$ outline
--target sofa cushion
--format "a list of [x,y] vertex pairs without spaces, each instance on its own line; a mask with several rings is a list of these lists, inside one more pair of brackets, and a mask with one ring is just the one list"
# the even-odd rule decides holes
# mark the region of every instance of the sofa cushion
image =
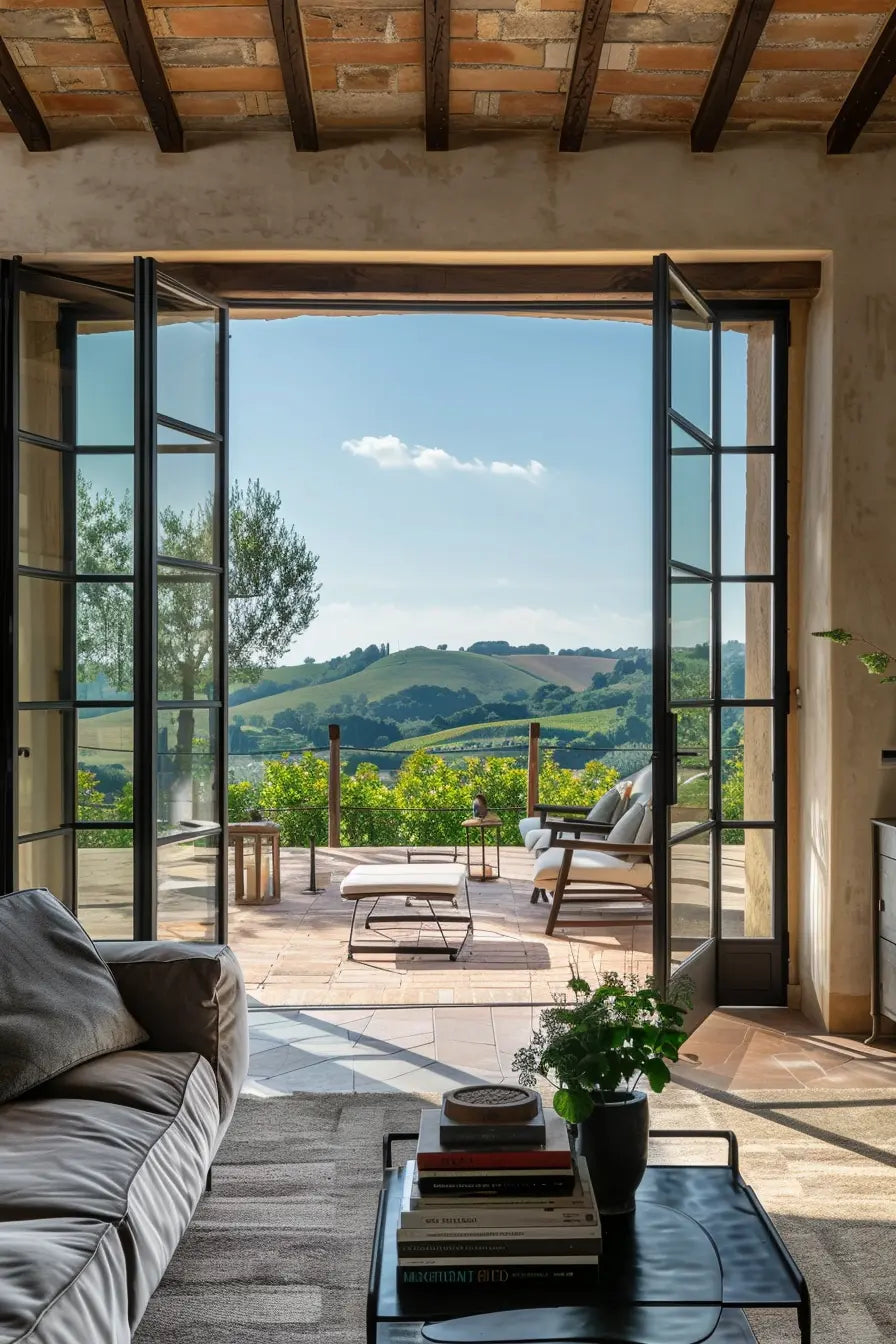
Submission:
[[49,1081],[29,1094],[29,1100],[51,1097],[98,1101],[133,1107],[153,1115],[173,1117],[183,1104],[184,1093],[196,1064],[197,1055],[193,1052],[170,1053],[135,1049],[104,1056],[73,1068]]
[[100,1341],[104,1344],[127,1344],[131,1337],[126,1289],[127,1279],[124,1250],[115,1226],[86,1218],[72,1217],[0,1222],[0,1344],[70,1344],[74,1341]]
[[239,962],[228,946],[166,942],[101,942],[97,949],[108,963],[125,1001],[147,1029],[152,1050],[197,1052],[211,1063],[217,1082],[221,1123],[218,1136],[220,1142],[234,1110],[248,1067],[249,1045],[245,988]]
[[46,890],[26,890],[0,896],[0,1103],[16,1098],[44,1081],[84,1061],[146,1042],[147,1034],[127,1008],[112,976],[87,934],[68,910]]
[[77,1096],[28,1098],[0,1108],[0,1207],[6,1220],[79,1216],[109,1222],[118,1228],[127,1261],[130,1324],[135,1326],[184,1232],[201,1195],[217,1138],[219,1124],[218,1097],[213,1070],[206,1059],[195,1054],[179,1056],[182,1073],[181,1100],[175,1113],[151,1113],[138,1107]]

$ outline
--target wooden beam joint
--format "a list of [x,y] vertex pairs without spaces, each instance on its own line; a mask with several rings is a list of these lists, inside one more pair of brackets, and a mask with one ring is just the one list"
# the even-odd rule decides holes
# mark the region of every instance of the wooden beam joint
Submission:
[[871,53],[858,75],[837,116],[829,129],[827,140],[827,151],[829,155],[849,153],[891,84],[896,72],[896,8],[890,15]]
[[319,148],[319,139],[305,42],[298,0],[267,0],[285,91],[295,148],[301,152],[316,152]]
[[52,147],[49,131],[4,41],[0,37],[0,103],[6,111],[27,149],[33,152],[49,151]]
[[450,0],[424,0],[424,47],[425,137],[427,150],[446,150],[449,146],[450,21]]
[[576,152],[580,150],[588,123],[611,6],[611,0],[585,0],[570,80],[559,143],[560,152]]
[[710,152],[715,149],[772,10],[774,0],[738,0],[724,37],[691,131],[691,148],[693,152]]
[[184,133],[151,31],[142,0],[105,0],[106,9],[134,78],[160,149],[164,153],[179,153],[184,151]]

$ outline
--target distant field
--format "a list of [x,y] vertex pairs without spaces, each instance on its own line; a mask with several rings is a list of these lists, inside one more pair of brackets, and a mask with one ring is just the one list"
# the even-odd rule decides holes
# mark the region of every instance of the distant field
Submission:
[[531,654],[498,655],[501,661],[523,670],[545,681],[570,688],[576,692],[589,688],[595,672],[610,672],[615,665],[616,659],[571,655]]
[[508,691],[524,690],[532,694],[545,679],[508,664],[503,659],[484,655],[454,651],[412,650],[392,654],[373,663],[359,673],[320,685],[302,686],[235,707],[231,715],[238,713],[246,717],[257,714],[270,721],[278,711],[312,703],[318,710],[325,710],[339,701],[342,696],[365,694],[371,704],[384,697],[418,684],[447,687],[454,690],[467,689],[484,700],[498,700]]
[[[474,747],[477,740],[499,737],[527,740],[528,734],[528,720],[507,720],[457,727],[409,739],[402,739],[390,744],[390,749],[413,750],[449,745],[456,747],[468,742]],[[571,730],[583,733],[606,730],[618,720],[615,711],[604,709],[563,715],[549,716],[539,720],[543,735],[552,729]]]

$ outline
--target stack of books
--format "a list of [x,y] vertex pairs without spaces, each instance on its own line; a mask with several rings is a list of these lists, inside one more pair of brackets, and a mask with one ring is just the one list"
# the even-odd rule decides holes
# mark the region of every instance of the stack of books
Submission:
[[507,1142],[507,1138],[525,1139],[527,1126],[500,1126],[500,1147],[483,1130],[478,1142],[465,1124],[464,1147],[440,1123],[440,1111],[422,1112],[416,1159],[405,1170],[398,1238],[399,1287],[420,1288],[455,1285],[477,1288],[594,1282],[601,1248],[601,1227],[585,1160],[571,1153],[566,1123],[554,1111],[541,1115],[529,1131],[543,1135],[543,1142]]

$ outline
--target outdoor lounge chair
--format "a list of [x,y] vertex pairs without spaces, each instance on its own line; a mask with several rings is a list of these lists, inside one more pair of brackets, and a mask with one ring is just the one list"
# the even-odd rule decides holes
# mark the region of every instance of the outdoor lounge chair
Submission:
[[[607,835],[635,803],[649,805],[652,794],[652,764],[637,772],[615,783],[590,809],[583,807],[536,805],[537,817],[523,819],[519,825],[525,846],[536,858],[553,844],[552,825],[556,834],[556,822],[567,821],[562,833],[564,838],[574,839],[586,831],[593,840]],[[532,904],[548,900],[547,892],[535,881],[530,899]]]
[[632,805],[608,835],[586,822],[579,823],[578,837],[565,837],[563,820],[551,823],[551,844],[535,861],[535,887],[551,894],[551,906],[545,931],[550,937],[557,926],[591,927],[640,923],[651,919],[653,906],[653,822],[651,805],[639,802]]
[[574,823],[577,818],[599,825],[606,833],[620,819],[630,804],[650,797],[652,790],[652,764],[618,781],[590,807],[536,803],[534,816],[522,819],[519,823],[520,834],[528,851],[537,852],[547,847],[550,836],[548,825],[549,819],[567,818],[570,822],[569,833],[574,834]]

